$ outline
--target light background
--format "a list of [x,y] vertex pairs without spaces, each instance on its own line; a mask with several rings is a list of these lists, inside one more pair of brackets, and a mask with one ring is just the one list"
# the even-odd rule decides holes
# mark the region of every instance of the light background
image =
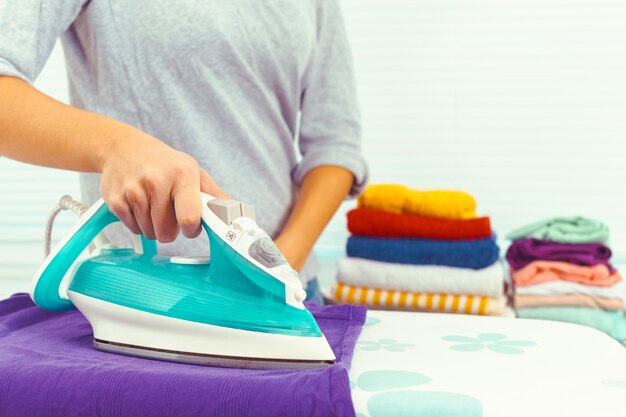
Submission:
[[[371,182],[400,182],[417,188],[464,189],[476,197],[480,213],[491,216],[496,230],[501,236],[515,227],[551,215],[582,214],[604,220],[612,230],[611,242],[618,259],[626,260],[626,166],[626,2],[603,0],[342,0],[356,67],[364,130],[364,150],[371,166]],[[67,193],[79,197],[76,174],[27,166],[0,157],[0,285],[11,290],[23,290],[41,259],[45,217],[60,195]],[[36,84],[43,92],[67,102],[67,85],[62,52],[58,45]],[[346,236],[344,212],[355,204],[351,201],[343,206],[318,244],[317,251],[324,259],[332,261],[342,254]],[[67,213],[60,218],[56,236],[75,220]]]

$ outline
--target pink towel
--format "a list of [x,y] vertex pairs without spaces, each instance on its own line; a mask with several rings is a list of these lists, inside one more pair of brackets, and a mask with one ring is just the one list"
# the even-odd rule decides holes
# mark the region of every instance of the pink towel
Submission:
[[600,264],[592,266],[580,266],[564,262],[552,261],[535,261],[522,268],[511,272],[511,276],[516,285],[521,286],[526,286],[551,281],[561,280],[596,286],[605,287],[611,286],[623,280],[617,271],[611,273],[606,265]]

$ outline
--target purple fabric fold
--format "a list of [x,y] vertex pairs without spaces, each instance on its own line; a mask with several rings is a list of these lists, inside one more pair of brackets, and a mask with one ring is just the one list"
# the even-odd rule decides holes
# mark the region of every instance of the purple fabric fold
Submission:
[[605,245],[600,243],[580,244],[567,244],[534,238],[526,238],[514,241],[508,249],[506,254],[506,258],[511,267],[516,270],[524,267],[530,263],[537,260],[558,261],[584,266],[593,266],[598,264],[602,264],[608,267],[612,272],[613,269],[609,262],[612,254],[610,248]]
[[90,325],[78,311],[56,313],[43,310],[35,306],[26,294],[18,294],[0,302],[0,417],[87,416],[202,417],[327,416],[354,417],[355,413],[350,392],[348,372],[355,344],[366,316],[366,308],[346,305],[320,307],[315,304],[308,305],[337,356],[337,363],[324,369],[301,371],[274,370],[270,371],[233,369],[181,364],[136,358],[97,351],[92,346],[92,333]]

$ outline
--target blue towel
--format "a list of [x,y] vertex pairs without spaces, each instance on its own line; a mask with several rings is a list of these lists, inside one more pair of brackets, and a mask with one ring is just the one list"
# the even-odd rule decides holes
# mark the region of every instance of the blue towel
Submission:
[[456,241],[417,239],[388,239],[353,236],[348,239],[347,248],[347,254],[351,257],[358,257],[385,262],[406,264],[425,265],[440,265],[476,269],[482,269],[496,262],[499,256],[499,248],[495,241],[495,236],[485,239]]

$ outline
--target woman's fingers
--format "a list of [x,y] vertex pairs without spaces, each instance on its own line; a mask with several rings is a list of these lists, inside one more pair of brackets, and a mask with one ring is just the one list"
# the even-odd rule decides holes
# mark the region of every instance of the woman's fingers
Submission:
[[136,221],[132,210],[126,200],[126,199],[120,196],[121,197],[110,199],[107,205],[112,213],[120,219],[120,220],[132,233],[137,234],[141,233],[141,230]]
[[175,214],[174,205],[171,200],[169,194],[166,190],[160,190],[156,189],[150,192],[150,212],[152,224],[154,228],[155,235],[158,241],[166,243],[173,242],[178,235],[180,229]]
[[180,179],[176,182],[172,191],[172,197],[174,201],[174,206],[176,219],[184,235],[189,238],[194,238],[198,236],[201,230],[200,220],[201,216],[201,212],[200,181],[198,175],[187,176]]
[[156,236],[150,213],[150,209],[147,201],[144,203],[136,203],[131,205],[131,209],[137,223],[140,229],[142,234],[147,238],[151,240],[156,239]]
[[215,182],[209,174],[200,167],[200,190],[205,193],[209,194],[217,198],[226,199],[230,198],[228,194],[221,189]]

